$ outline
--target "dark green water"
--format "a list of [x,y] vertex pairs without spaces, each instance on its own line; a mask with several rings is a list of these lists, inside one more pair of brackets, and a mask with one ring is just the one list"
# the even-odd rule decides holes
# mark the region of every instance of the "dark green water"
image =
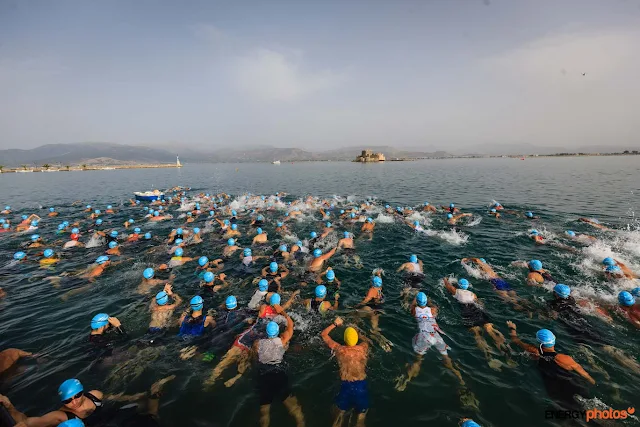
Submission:
[[[428,235],[416,234],[406,226],[376,212],[377,224],[373,241],[358,240],[356,246],[365,268],[345,268],[341,255],[329,261],[343,283],[341,304],[354,305],[365,295],[373,268],[384,268],[385,312],[380,322],[384,335],[395,344],[390,354],[374,347],[368,366],[372,406],[366,424],[384,427],[396,422],[454,426],[463,415],[489,426],[555,425],[545,418],[545,410],[551,408],[534,362],[516,354],[517,367],[492,370],[461,321],[458,308],[439,283],[446,274],[469,278],[497,327],[506,335],[505,320],[515,320],[522,338],[533,343],[535,331],[544,326],[556,332],[559,351],[573,355],[599,383],[589,392],[603,404],[618,409],[638,405],[638,376],[617,365],[595,345],[589,349],[611,379],[590,369],[578,344],[562,325],[514,310],[497,298],[488,282],[470,275],[460,264],[461,257],[482,256],[535,307],[542,307],[550,292],[525,285],[526,270],[511,263],[539,258],[558,281],[571,285],[575,295],[613,303],[618,291],[638,285],[627,281],[609,283],[599,274],[602,257],[613,256],[640,272],[640,235],[635,217],[640,186],[637,157],[604,158],[447,160],[364,165],[348,163],[309,163],[274,165],[188,165],[180,170],[170,169],[0,175],[0,205],[12,205],[14,221],[23,213],[46,213],[38,208],[55,206],[61,217],[43,220],[38,233],[49,242],[59,239],[54,233],[61,220],[84,219],[83,230],[89,226],[80,208],[89,203],[104,210],[109,203],[120,211],[106,218],[102,229],[118,228],[129,218],[136,218],[136,225],[162,238],[183,219],[149,226],[142,219],[144,212],[125,203],[133,191],[180,186],[192,187],[190,194],[209,192],[272,194],[281,191],[289,193],[288,200],[308,195],[358,200],[373,196],[382,204],[414,206],[427,201],[439,205],[454,202],[466,212],[474,213],[474,227],[460,227],[458,234],[450,233],[440,214],[419,217],[432,230]],[[139,367],[146,368],[133,382],[122,378],[108,381],[110,367],[89,365],[87,338],[91,316],[102,311],[118,317],[134,338],[143,335],[150,321],[147,307],[151,296],[142,297],[134,293],[143,269],[169,260],[163,251],[150,253],[150,244],[123,245],[123,263],[108,270],[88,292],[63,302],[60,295],[84,282],[65,278],[56,289],[44,277],[87,267],[103,250],[99,248],[66,251],[61,262],[49,272],[31,264],[11,266],[11,256],[29,236],[0,235],[0,284],[9,294],[0,304],[0,349],[10,346],[47,354],[37,363],[26,363],[27,371],[4,382],[1,393],[9,395],[17,406],[33,415],[57,408],[57,386],[66,378],[77,376],[89,388],[131,393],[143,391],[158,378],[174,373],[179,377],[165,389],[160,414],[164,425],[258,425],[258,408],[253,369],[230,390],[219,383],[212,391],[202,391],[202,383],[229,344],[216,346],[214,362],[181,361],[177,354],[183,343],[171,339],[161,354]],[[435,349],[425,355],[420,374],[401,394],[394,389],[395,380],[414,359],[410,341],[416,331],[415,323],[401,305],[402,277],[393,272],[412,252],[425,262],[424,290],[441,309],[439,324],[447,334],[450,353],[479,402],[479,411],[464,407],[459,400],[457,380],[444,368]],[[339,387],[336,363],[317,335],[330,319],[310,321],[300,308],[293,310],[298,326],[287,356],[294,393],[300,400],[309,427],[330,425],[330,409]],[[485,214],[492,199],[513,210],[532,210],[542,218],[534,223],[547,239],[564,243],[563,230],[571,229],[598,237],[598,243],[571,253],[548,245],[536,246],[526,237],[533,224],[515,216],[496,221]],[[637,331],[618,318],[612,327],[591,318],[594,328],[614,339],[618,347],[637,360],[639,351]],[[194,264],[179,267],[173,289],[186,299],[199,292]],[[185,255],[219,258],[223,242],[207,233],[203,244],[187,248]],[[300,238],[321,227],[318,214],[290,227]],[[574,221],[581,216],[595,217],[617,230],[604,233]],[[273,405],[271,425],[294,425],[282,405]],[[232,289],[241,305],[246,304],[254,288]],[[273,230],[282,213],[269,215],[264,229],[277,241]],[[221,303],[227,293],[205,297],[206,308]],[[295,278],[284,281],[285,290],[297,289]],[[251,242],[246,235],[239,240],[242,248]],[[245,232],[247,220],[242,218],[240,229]],[[310,297],[313,289],[305,289],[302,296]],[[75,200],[83,200],[80,206],[70,207]],[[353,230],[337,223],[337,230]],[[240,282],[230,269],[231,281]],[[204,228],[204,218],[194,224]]]

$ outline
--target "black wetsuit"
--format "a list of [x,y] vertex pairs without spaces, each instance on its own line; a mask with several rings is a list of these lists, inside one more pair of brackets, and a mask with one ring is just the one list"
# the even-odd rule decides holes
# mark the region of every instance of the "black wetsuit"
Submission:
[[571,332],[575,340],[579,342],[585,342],[603,344],[608,344],[608,340],[599,333],[593,324],[592,326],[579,310],[574,298],[570,296],[566,298],[556,298],[548,302],[549,308],[558,314],[558,320],[564,324]]
[[89,416],[83,419],[79,418],[76,414],[67,411],[63,411],[67,417],[67,420],[76,419],[80,419],[83,421],[84,425],[88,427],[92,426],[96,426],[105,422],[104,417],[103,404],[102,400],[94,396],[90,392],[85,392],[84,396],[92,401],[96,408]]
[[574,395],[579,395],[583,397],[588,397],[588,390],[584,387],[578,384],[579,378],[561,367],[556,363],[555,359],[558,354],[555,352],[545,352],[540,357],[538,361],[538,367],[541,374],[544,385],[550,397],[565,410],[580,410],[578,402],[574,399]]

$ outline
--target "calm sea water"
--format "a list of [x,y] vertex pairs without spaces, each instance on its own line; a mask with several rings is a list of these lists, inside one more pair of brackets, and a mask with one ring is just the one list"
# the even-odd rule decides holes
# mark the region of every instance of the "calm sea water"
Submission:
[[[381,427],[396,422],[454,426],[463,415],[489,426],[554,425],[544,414],[551,407],[534,362],[516,354],[517,367],[490,368],[469,332],[462,325],[458,307],[444,291],[439,280],[449,274],[470,279],[497,327],[506,335],[505,320],[517,321],[521,337],[532,343],[536,329],[546,326],[557,333],[559,350],[574,356],[599,382],[589,390],[596,403],[620,409],[636,405],[639,388],[636,375],[616,364],[595,344],[588,350],[610,378],[589,368],[584,351],[562,325],[515,311],[500,301],[486,281],[474,277],[459,264],[462,257],[482,256],[538,308],[552,295],[545,289],[532,289],[525,284],[526,271],[511,263],[539,258],[558,280],[571,285],[577,295],[613,300],[620,289],[632,287],[632,282],[606,283],[598,272],[601,258],[615,255],[640,272],[640,234],[635,216],[640,188],[637,156],[597,158],[461,159],[373,164],[333,163],[185,165],[183,169],[158,169],[12,174],[0,174],[0,206],[11,205],[17,215],[55,206],[61,217],[43,220],[39,233],[49,242],[61,239],[53,233],[62,219],[85,219],[78,209],[88,203],[103,209],[110,203],[120,210],[105,223],[122,231],[122,223],[131,216],[143,230],[163,237],[182,220],[150,226],[142,221],[143,212],[126,204],[133,191],[188,185],[195,192],[272,194],[286,191],[291,199],[309,195],[357,200],[370,197],[391,205],[454,204],[475,215],[472,225],[451,233],[440,214],[420,217],[432,230],[429,236],[419,235],[390,217],[378,214],[374,240],[356,242],[364,268],[345,267],[340,256],[330,261],[343,284],[341,304],[354,305],[365,295],[373,267],[385,269],[385,313],[379,322],[384,334],[395,346],[390,354],[375,347],[368,366],[372,406],[366,424]],[[9,394],[16,405],[33,415],[56,408],[58,383],[69,377],[78,376],[88,388],[130,393],[141,392],[160,377],[174,373],[179,377],[165,389],[160,414],[164,425],[231,426],[257,425],[259,415],[253,369],[230,390],[220,383],[211,391],[202,391],[202,383],[230,344],[214,346],[215,361],[179,360],[177,353],[183,344],[171,339],[156,351],[132,351],[117,361],[136,360],[113,377],[112,366],[90,363],[87,342],[90,317],[102,310],[120,318],[134,339],[143,336],[149,321],[148,298],[134,293],[144,268],[168,261],[164,251],[149,252],[149,243],[123,248],[123,263],[107,271],[86,293],[62,301],[62,294],[85,283],[78,279],[64,278],[56,288],[45,277],[84,268],[102,253],[100,248],[68,251],[53,271],[41,270],[32,265],[9,266],[12,255],[29,236],[0,236],[0,285],[10,294],[0,302],[0,349],[10,346],[47,354],[36,362],[25,362],[26,371],[5,380],[0,393]],[[401,304],[402,279],[394,271],[413,252],[425,263],[424,289],[441,310],[439,324],[447,334],[450,353],[479,404],[477,411],[461,404],[457,381],[443,366],[435,349],[425,355],[420,375],[400,394],[393,384],[415,358],[410,344],[417,327]],[[310,319],[298,308],[293,311],[298,325],[288,357],[294,394],[299,398],[309,427],[330,425],[333,400],[339,386],[336,363],[317,335],[330,319]],[[492,199],[518,211],[532,210],[542,218],[533,225],[552,241],[564,242],[563,231],[569,229],[598,236],[599,242],[574,253],[549,246],[536,246],[526,237],[533,224],[514,216],[499,222],[485,215]],[[614,338],[617,346],[637,360],[640,350],[637,332],[619,319],[611,328],[592,318],[593,327]],[[193,264],[178,269],[174,290],[186,299],[199,292]],[[202,245],[188,248],[185,255],[219,257],[222,240],[209,234]],[[297,222],[291,229],[301,238],[321,226],[318,215]],[[581,216],[595,217],[618,230],[603,233],[574,221]],[[273,405],[271,425],[295,425],[281,405]],[[232,289],[244,305],[254,289],[250,286]],[[206,297],[208,308],[221,303],[227,294]],[[265,228],[274,238],[275,216]],[[294,279],[285,282],[285,289],[296,289]],[[245,234],[239,246],[251,243]],[[303,296],[309,297],[313,289],[303,289]],[[83,204],[72,208],[71,203],[80,200]]]

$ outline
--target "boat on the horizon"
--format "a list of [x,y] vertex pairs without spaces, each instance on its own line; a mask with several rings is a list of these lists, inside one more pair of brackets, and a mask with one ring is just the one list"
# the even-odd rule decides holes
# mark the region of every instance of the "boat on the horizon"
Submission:
[[16,170],[16,172],[21,173],[33,172],[33,170],[31,169],[27,170]]
[[136,200],[145,201],[154,201],[159,199],[164,200],[164,193],[163,193],[158,190],[153,190],[155,191],[138,192],[134,192],[134,195]]
[[282,163],[278,160],[276,160],[271,163],[275,165],[279,165]]

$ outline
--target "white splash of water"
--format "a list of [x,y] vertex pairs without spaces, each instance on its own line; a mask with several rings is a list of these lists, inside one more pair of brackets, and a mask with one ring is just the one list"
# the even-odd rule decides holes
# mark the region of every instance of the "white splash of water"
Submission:
[[437,237],[445,241],[450,244],[458,246],[466,243],[469,239],[469,235],[463,233],[456,230],[452,230],[448,231],[440,231],[436,233]]
[[103,246],[106,244],[106,240],[104,237],[100,236],[93,235],[90,239],[86,244],[85,247],[88,248],[92,248],[96,247]]
[[470,221],[466,224],[467,227],[471,227],[476,226],[481,223],[482,219],[482,217],[480,216],[473,216]]
[[375,221],[378,223],[382,223],[386,224],[395,222],[394,221],[394,218],[391,216],[380,213],[376,218]]

